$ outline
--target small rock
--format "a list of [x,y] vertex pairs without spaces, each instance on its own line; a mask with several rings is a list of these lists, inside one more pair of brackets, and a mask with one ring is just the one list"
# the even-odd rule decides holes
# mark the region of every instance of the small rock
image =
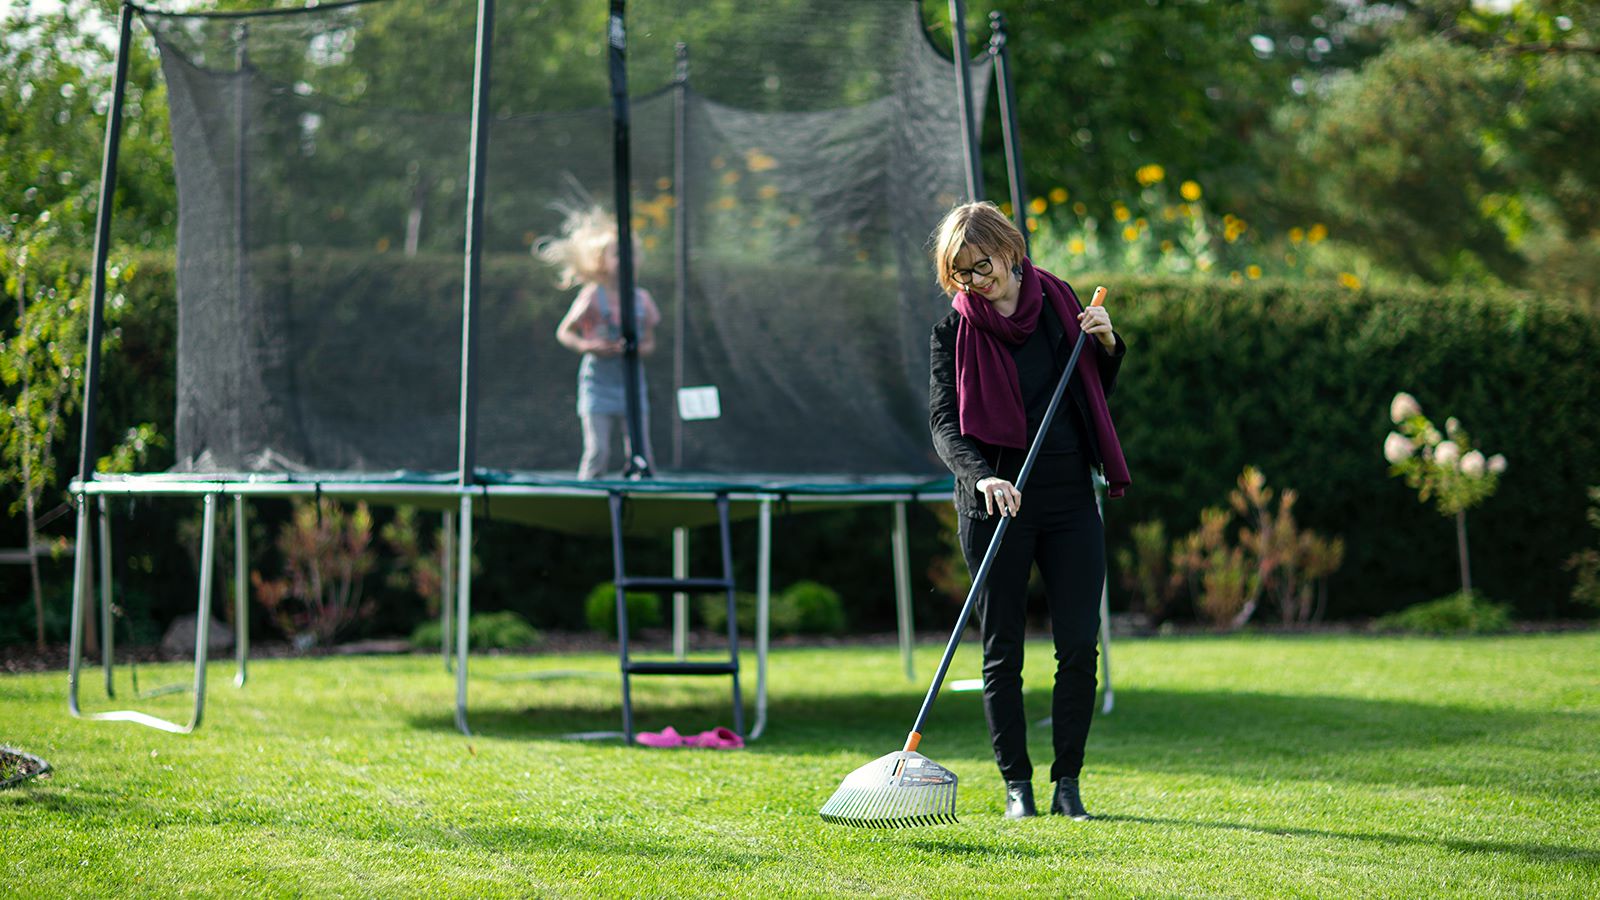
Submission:
[[[196,616],[186,615],[174,620],[168,628],[161,642],[161,646],[164,652],[172,656],[191,656],[194,651],[196,636]],[[234,645],[234,633],[227,625],[213,619],[209,622],[208,653],[214,654],[229,651]]]

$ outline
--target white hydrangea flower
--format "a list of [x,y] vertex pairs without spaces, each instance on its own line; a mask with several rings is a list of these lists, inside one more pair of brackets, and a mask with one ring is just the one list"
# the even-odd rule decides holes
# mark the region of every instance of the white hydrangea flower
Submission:
[[1501,454],[1496,454],[1488,459],[1488,468],[1490,472],[1497,475],[1503,473],[1506,469],[1508,464],[1505,456]]
[[1383,450],[1385,458],[1392,464],[1397,465],[1409,458],[1415,449],[1413,443],[1403,435],[1396,432],[1390,432],[1385,441]]
[[1410,393],[1400,392],[1393,397],[1390,411],[1391,419],[1395,424],[1400,424],[1410,417],[1421,413],[1420,405]]
[[1483,476],[1486,466],[1486,461],[1481,451],[1473,450],[1461,457],[1460,467],[1463,473],[1474,477]]
[[1452,439],[1458,438],[1461,430],[1459,420],[1453,416],[1446,419],[1446,435]]
[[1459,447],[1454,441],[1446,440],[1437,445],[1434,451],[1434,461],[1438,464],[1444,466],[1453,466],[1460,457]]

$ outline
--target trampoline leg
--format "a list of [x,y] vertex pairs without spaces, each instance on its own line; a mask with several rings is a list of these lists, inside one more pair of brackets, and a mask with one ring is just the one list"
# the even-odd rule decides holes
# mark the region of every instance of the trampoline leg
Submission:
[[471,589],[472,503],[471,494],[463,494],[460,499],[459,526],[460,531],[457,576],[459,583],[456,614],[456,672],[457,694],[455,715],[456,727],[465,735],[472,735],[467,723],[468,627],[470,612]]
[[78,703],[78,685],[82,656],[82,631],[85,601],[89,588],[91,557],[82,550],[89,529],[87,498],[79,506],[78,532],[69,670],[69,711],[76,717],[105,721],[129,721],[172,733],[185,734],[193,732],[203,721],[209,641],[210,614],[214,576],[215,546],[216,494],[204,494],[200,584],[196,620],[195,669],[193,688],[194,706],[189,724],[182,725],[137,711],[123,710],[91,714],[82,713]]
[[114,697],[113,673],[114,669],[113,606],[113,595],[111,575],[111,535],[108,511],[108,500],[104,494],[97,498],[99,542],[100,594],[100,635],[104,673],[105,690],[108,697]]
[[74,572],[69,641],[68,704],[70,714],[76,717],[83,717],[78,700],[78,685],[82,659],[82,638],[84,610],[88,588],[89,543],[89,500],[87,495],[80,495],[77,507],[77,518],[74,548]]
[[455,528],[455,514],[451,511],[445,511],[442,516],[441,567],[441,591],[440,606],[441,628],[441,655],[446,672],[452,671],[453,663],[451,652],[452,644],[452,607],[455,596],[454,566]]
[[[688,594],[676,591],[673,595],[673,638],[674,658],[679,661],[686,659],[687,651],[688,605]],[[683,579],[688,577],[688,528],[676,527],[673,531],[673,578]]]
[[913,646],[914,638],[910,591],[910,570],[906,503],[901,501],[894,504],[894,528],[892,534],[892,548],[899,640],[903,666],[908,680],[914,680]]
[[[1099,612],[1100,618],[1100,628],[1099,639],[1102,676],[1101,680],[1104,687],[1102,706],[1102,713],[1110,713],[1114,707],[1114,692],[1111,677],[1110,659],[1111,639],[1111,632],[1109,620],[1109,570],[1103,581]],[[1102,485],[1096,479],[1095,486],[1097,509],[1103,515]]]
[[235,493],[234,498],[235,602],[236,658],[236,674],[234,682],[237,687],[243,687],[247,679],[247,663],[249,652],[249,613],[246,571],[248,564],[248,534],[246,520],[247,510],[244,495]]
[[760,502],[758,520],[757,619],[755,637],[757,661],[757,680],[755,721],[749,735],[750,740],[758,739],[763,734],[767,718],[767,660],[770,630],[772,500],[763,496]]

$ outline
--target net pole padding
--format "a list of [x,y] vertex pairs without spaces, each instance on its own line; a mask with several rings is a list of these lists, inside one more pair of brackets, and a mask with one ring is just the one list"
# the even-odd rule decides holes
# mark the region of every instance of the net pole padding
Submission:
[[[234,173],[233,186],[235,206],[234,248],[235,302],[240,320],[244,320],[247,294],[248,241],[246,168],[247,164],[246,141],[249,125],[247,109],[249,72],[249,21],[243,19],[235,27],[237,73],[234,77]],[[241,327],[235,329],[237,364],[243,366],[248,358],[248,336],[250,329]],[[232,412],[232,420],[237,431],[243,410],[236,407]]]
[[608,33],[612,103],[614,189],[617,221],[618,285],[620,321],[624,346],[625,398],[630,452],[624,474],[631,478],[652,476],[644,450],[647,437],[642,426],[641,370],[638,352],[638,334],[631,218],[631,153],[630,120],[626,68],[626,0],[611,0]]
[[1026,223],[1026,196],[1015,89],[1009,58],[1007,22],[1003,12],[995,11],[990,13],[991,40],[990,49],[1001,110],[1001,126],[1012,208],[1013,218],[1024,239],[1025,250],[1031,250],[1031,238]]
[[[98,385],[103,335],[103,315],[106,287],[106,269],[115,192],[134,7],[125,2],[120,8],[116,59],[112,101],[108,112],[101,178],[97,202],[96,226],[85,366],[78,477],[79,483],[87,483],[93,474],[96,456],[95,423],[99,399]],[[85,543],[80,539],[74,552],[81,553]]]
[[976,113],[973,103],[969,74],[969,56],[966,42],[965,7],[963,0],[950,0],[949,5],[952,24],[952,44],[959,105],[963,124],[963,146],[969,202],[983,199],[983,183],[978,145]]
[[478,10],[473,87],[472,142],[469,153],[469,166],[463,304],[458,443],[458,483],[464,486],[475,482],[478,321],[485,210],[485,190],[489,117],[488,109],[491,78],[494,0],[478,0]]
[[[687,285],[689,262],[688,208],[686,187],[687,173],[688,74],[689,54],[687,44],[679,42],[676,46],[674,89],[674,168],[673,178],[674,258],[674,345],[673,394],[674,402],[685,381],[685,336],[687,325]],[[675,401],[672,405],[673,440],[672,465],[676,470],[683,467],[683,422]]]

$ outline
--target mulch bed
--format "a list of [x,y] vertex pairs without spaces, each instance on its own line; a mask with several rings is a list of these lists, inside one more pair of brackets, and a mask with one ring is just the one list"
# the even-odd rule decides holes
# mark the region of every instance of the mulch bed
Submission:
[[47,776],[51,769],[49,764],[38,757],[6,747],[0,747],[0,789],[10,788],[40,775]]

